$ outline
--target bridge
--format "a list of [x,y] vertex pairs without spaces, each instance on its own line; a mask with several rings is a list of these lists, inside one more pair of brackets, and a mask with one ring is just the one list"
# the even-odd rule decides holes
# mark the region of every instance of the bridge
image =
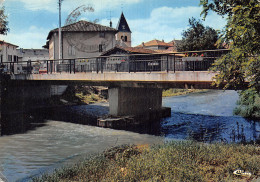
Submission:
[[213,78],[217,73],[208,71],[211,66],[217,58],[230,50],[222,50],[198,51],[192,51],[180,53],[156,54],[127,54],[103,56],[88,58],[67,59],[55,60],[46,60],[33,62],[29,61],[25,62],[12,62],[4,63],[8,74],[13,85],[23,85],[30,88],[24,89],[34,95],[46,95],[46,86],[51,85],[68,85],[82,83],[95,86],[107,86],[109,89],[109,108],[110,114],[115,116],[136,115],[147,112],[159,110],[162,108],[162,89],[167,88],[220,89],[212,86]]

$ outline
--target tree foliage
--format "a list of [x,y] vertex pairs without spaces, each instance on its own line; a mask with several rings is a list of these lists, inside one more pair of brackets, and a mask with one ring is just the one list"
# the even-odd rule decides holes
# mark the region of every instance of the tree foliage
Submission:
[[4,7],[1,7],[0,10],[0,34],[6,35],[9,30],[8,25],[7,17],[4,12],[5,11]]
[[231,51],[227,54],[221,57],[215,64],[214,71],[219,71],[219,74],[215,77],[216,81],[216,85],[220,85],[223,82],[227,82],[226,88],[231,86],[237,88],[246,81],[250,81],[249,87],[254,87],[260,93],[260,59],[259,55],[260,51],[260,5],[259,0],[248,0],[244,1],[228,0],[201,0],[200,3],[203,7],[202,15],[206,17],[209,11],[213,11],[217,13],[222,16],[227,16],[227,23],[224,30],[220,40],[219,41],[220,45],[224,42],[230,44]]
[[234,114],[244,116],[242,117],[256,118],[260,118],[260,96],[255,89],[248,89],[239,93],[240,97],[238,101],[238,106],[235,108],[234,113]]
[[182,33],[183,38],[182,39],[182,44],[180,48],[180,51],[184,51],[203,50],[207,50],[216,49],[216,43],[218,39],[218,35],[217,31],[210,27],[204,27],[200,20],[196,20],[195,18],[191,18],[190,20],[189,18],[189,26],[190,26],[187,30]]

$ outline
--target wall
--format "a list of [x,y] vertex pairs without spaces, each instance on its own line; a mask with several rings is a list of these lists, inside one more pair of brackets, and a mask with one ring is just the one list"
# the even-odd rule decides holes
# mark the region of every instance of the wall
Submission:
[[[100,37],[100,32],[62,32],[62,43],[63,59],[72,59],[77,58],[94,57],[99,56],[101,53],[110,49],[114,47],[115,45],[115,33],[113,32],[103,32],[105,33],[105,37]],[[58,59],[58,53],[59,49],[58,44],[59,44],[58,39],[58,34],[56,33],[51,37],[50,42],[50,58]],[[102,44],[102,52],[99,51],[99,45]],[[54,52],[54,56],[52,56],[52,52]]]

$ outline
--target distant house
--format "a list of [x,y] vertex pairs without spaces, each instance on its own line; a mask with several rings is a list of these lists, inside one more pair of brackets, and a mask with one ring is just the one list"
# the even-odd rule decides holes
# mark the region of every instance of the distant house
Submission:
[[33,61],[44,60],[48,60],[49,58],[49,53],[48,49],[24,49],[20,48],[22,49],[17,49],[18,60],[19,62],[24,61]]
[[182,44],[182,40],[175,40],[175,39],[171,41],[168,43],[173,44],[172,50],[175,52],[178,52],[180,48],[180,47]]
[[17,62],[18,60],[17,52],[16,50],[19,46],[3,41],[0,41],[0,61],[1,63],[8,62]]
[[166,50],[174,46],[172,43],[167,43],[162,40],[162,41],[154,39],[154,40],[149,41],[144,43],[144,41],[141,45],[135,46],[139,48],[141,47],[146,49],[157,50]]
[[[62,53],[62,59],[72,59],[86,57],[95,57],[100,55],[104,52],[114,47],[116,43],[115,35],[118,31],[116,29],[86,21],[82,20],[81,21],[68,25],[61,27],[62,35],[62,41],[61,45]],[[59,59],[59,39],[58,28],[55,29],[50,31],[47,38],[47,44],[46,46],[49,50],[49,59]]]

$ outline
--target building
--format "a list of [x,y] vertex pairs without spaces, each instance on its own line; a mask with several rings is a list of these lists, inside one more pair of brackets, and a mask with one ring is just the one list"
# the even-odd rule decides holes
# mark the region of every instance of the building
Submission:
[[[62,59],[71,59],[87,57],[95,57],[100,55],[104,52],[114,47],[116,43],[115,36],[117,30],[113,28],[82,20],[75,23],[61,27],[62,35],[62,41],[61,45],[62,53]],[[47,44],[46,46],[49,50],[49,59],[59,59],[59,39],[58,28],[55,29],[50,31],[47,38]]]
[[[115,47],[103,53],[102,56],[108,56],[110,57],[106,59],[105,65],[106,63],[105,69],[106,67],[109,71],[112,70],[124,72],[129,72],[127,71],[134,72],[155,71],[165,71],[167,68],[167,57],[164,55],[159,54],[154,50],[149,49],[145,49],[141,47]],[[173,55],[169,55],[168,60],[173,59]],[[168,61],[168,67],[170,67],[172,63],[173,62]]]
[[49,58],[49,53],[48,49],[24,49],[20,48],[22,49],[17,49],[18,62],[33,61],[44,60],[48,60]]
[[118,33],[116,35],[116,39],[118,43],[119,41],[119,45],[123,46],[124,47],[131,47],[131,33],[132,33],[127,22],[125,17],[122,11],[117,27]]
[[144,42],[140,45],[136,46],[138,48],[142,47],[142,48],[154,50],[165,50],[173,48],[175,46],[171,43],[168,43],[164,42],[164,40],[161,41],[159,40],[154,39],[154,40],[149,41],[145,43]]
[[17,52],[16,50],[19,46],[3,41],[0,41],[0,61],[1,63],[8,62],[17,62],[18,60]]

